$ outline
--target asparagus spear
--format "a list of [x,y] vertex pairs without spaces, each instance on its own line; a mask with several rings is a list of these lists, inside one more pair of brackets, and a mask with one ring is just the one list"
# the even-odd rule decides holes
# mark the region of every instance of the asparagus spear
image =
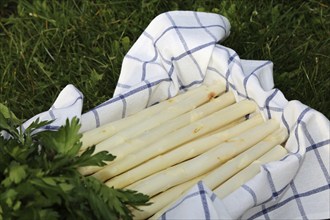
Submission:
[[[138,211],[132,211],[137,217],[146,218],[150,216],[155,213],[150,219],[159,219],[162,214],[171,207],[176,200],[182,195],[183,195],[196,183],[201,180],[207,185],[207,180],[204,179],[212,175],[212,178],[221,178],[223,174],[216,171],[217,170],[213,170],[208,173],[204,175],[195,178],[189,181],[176,186],[171,188],[170,189],[151,198],[153,205],[146,207],[142,207],[143,210],[146,210],[146,213],[141,213]],[[223,183],[218,187],[216,189],[212,188],[217,196],[222,199],[238,188],[246,182],[254,177],[260,170],[261,165],[264,164],[281,159],[287,152],[282,146],[278,145],[274,147],[252,163],[247,167],[239,172]],[[216,172],[219,176],[213,176]]]
[[150,199],[149,202],[153,204],[147,206],[139,207],[140,211],[136,209],[132,211],[133,216],[134,214],[134,219],[144,219],[148,218],[151,216],[153,216],[149,219],[157,219],[161,216],[156,214],[157,213],[161,213],[165,212],[168,207],[185,193],[187,189],[189,189],[204,177],[207,174],[200,176],[171,188],[166,191],[155,196]]
[[240,154],[227,162],[213,171],[207,176],[203,180],[206,185],[211,189],[215,188],[221,184],[229,178],[241,170],[246,167],[259,157],[261,156],[276,146],[282,143],[286,140],[288,135],[285,129],[281,128],[274,133],[273,133],[251,148]]
[[81,151],[83,151],[90,146],[95,145],[112,136],[116,133],[123,130],[148,118],[156,114],[169,107],[181,102],[190,96],[193,96],[201,90],[207,88],[203,84],[202,86],[192,89],[186,92],[180,94],[172,98],[149,107],[145,109],[127,117],[113,122],[108,123],[95,129],[90,130],[83,133],[83,135],[81,139],[82,143]]
[[179,164],[178,164],[160,172],[154,174],[130,185],[126,188],[141,192],[151,196],[166,190],[169,188],[189,180],[195,177],[203,174],[219,166],[235,156],[246,150],[256,144],[276,130],[279,126],[279,123],[273,119],[271,119],[260,125],[226,141],[218,146],[194,158]]
[[[189,142],[173,150],[162,155],[160,155],[120,175],[113,178],[106,182],[106,185],[115,187],[116,188],[120,188],[124,187],[152,174],[162,170],[186,160],[190,159],[203,153],[215,146],[228,139],[234,137],[239,134],[263,122],[262,115],[258,115],[254,117],[226,130],[216,133],[212,135]],[[105,180],[101,179],[103,181]]]
[[229,179],[218,187],[214,189],[214,193],[220,198],[224,198],[232,192],[239,188],[242,185],[251,179],[255,176],[260,172],[261,165],[264,164],[274,161],[280,160],[282,158],[288,153],[286,149],[279,145],[278,145],[262,156],[247,167]]
[[249,100],[245,100],[238,103],[236,103],[213,114],[190,124],[167,135],[156,142],[146,147],[142,150],[128,155],[124,158],[118,160],[94,174],[93,174],[96,178],[101,179],[109,179],[130,169],[154,157],[167,152],[180,145],[191,140],[201,136],[207,133],[231,122],[239,118],[256,110],[256,106],[254,102]]
[[[233,92],[228,92],[216,98],[215,98],[193,110],[186,113],[170,120],[151,130],[149,130],[134,138],[127,140],[123,143],[108,150],[111,154],[116,155],[116,160],[120,159],[133,152],[138,151],[168,134],[169,133],[187,125],[190,123],[200,119],[209,115],[234,103],[235,99]],[[103,167],[94,166],[92,167],[85,167],[80,169],[81,173],[85,174],[90,174],[95,172],[101,169]],[[105,181],[105,179],[101,179],[99,180]],[[107,163],[110,164],[111,162]]]
[[[163,106],[163,109],[156,114],[152,115],[151,117],[147,117],[137,123],[130,123],[130,125],[125,127],[125,129],[118,132],[96,145],[95,152],[99,152],[104,150],[108,150],[122,143],[126,140],[130,139],[139,135],[146,131],[151,129],[167,121],[193,109],[199,106],[225,91],[225,85],[222,83],[216,83],[209,86],[201,86],[197,88],[195,92],[185,96],[185,98],[180,101],[169,106]],[[167,103],[171,103],[171,101],[167,101]],[[90,137],[91,139],[94,137]]]

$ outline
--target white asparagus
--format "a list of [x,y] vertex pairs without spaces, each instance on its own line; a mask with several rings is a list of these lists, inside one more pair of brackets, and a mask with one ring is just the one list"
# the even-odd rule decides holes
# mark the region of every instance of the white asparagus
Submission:
[[[212,131],[198,138],[200,138],[207,137],[220,132],[226,130],[235,126],[247,120],[245,117],[242,117],[226,125],[221,127],[218,129]],[[259,113],[258,112],[258,117],[262,116]],[[250,118],[252,118],[251,116]]]
[[282,158],[288,153],[286,149],[279,145],[278,145],[262,156],[247,167],[229,179],[214,190],[214,192],[218,197],[222,199],[234,191],[254,177],[260,172],[261,165],[274,161],[278,161]]
[[[247,130],[263,122],[262,116],[260,114],[256,116],[237,125],[209,136],[203,137],[187,143],[172,150],[162,155],[160,155],[130,170],[107,181],[106,185],[115,187],[116,188],[122,188],[139,180],[147,176],[186,160],[190,159],[203,153],[215,146],[230,138],[234,137]],[[101,181],[105,181],[102,178]]]
[[214,170],[208,175],[203,179],[204,183],[211,189],[214,189],[235,174],[246,167],[258,158],[276,146],[282,143],[287,139],[288,135],[286,130],[282,128],[280,129],[266,137],[266,138],[244,152],[233,158]]
[[[120,159],[131,153],[135,152],[156,141],[167,134],[187,125],[190,123],[200,119],[209,115],[234,103],[235,103],[235,95],[231,92],[227,92],[216,98],[215,98],[193,110],[183,114],[166,122],[155,128],[149,131],[145,132],[138,136],[110,149],[109,150],[110,153],[116,156],[116,160]],[[84,175],[93,173],[102,169],[102,167],[94,166],[80,168],[80,172],[84,174]],[[99,179],[104,181],[107,179]]]
[[155,213],[161,212],[164,208],[166,209],[186,192],[186,190],[190,188],[203,178],[206,174],[201,176],[200,176],[179,185],[171,188],[166,191],[155,196],[151,198],[149,202],[153,203],[152,204],[148,206],[138,207],[142,210],[140,211],[135,209],[132,213],[134,216],[133,220],[134,219],[146,219],[152,216],[150,219],[157,219],[159,218],[155,218]]
[[[222,199],[226,196],[257,175],[260,170],[261,165],[274,161],[276,161],[282,158],[288,153],[281,145],[277,145],[267,152],[247,167],[240,171],[214,190],[215,194]],[[215,171],[214,170],[202,176],[176,186],[171,188],[170,189],[151,198],[151,201],[155,203],[146,209],[147,213],[142,213],[136,212],[138,217],[146,217],[140,219],[144,219],[150,216],[150,214],[156,212],[150,219],[159,219],[162,214],[167,210],[183,195],[196,183],[201,180],[207,185],[207,179],[205,182],[205,177],[211,176],[209,175]],[[217,178],[221,177],[221,174],[217,176],[212,178]],[[160,205],[164,208],[159,209]],[[164,205],[165,202],[168,205]]]
[[84,151],[87,147],[95,145],[117,133],[123,130],[148,118],[177,103],[179,103],[186,99],[187,97],[192,96],[196,93],[201,89],[206,88],[203,84],[202,86],[189,90],[183,93],[177,95],[167,100],[161,102],[157,104],[151,106],[136,113],[125,118],[120,119],[106,124],[94,129],[84,132],[81,139],[82,143],[81,151]]
[[197,176],[204,174],[217,167],[244,151],[251,147],[279,128],[279,124],[275,119],[270,119],[264,123],[237,136],[228,140],[216,147],[192,159],[176,165],[147,177],[128,186],[126,188],[138,191],[145,194],[152,196],[168,189],[169,188],[189,180]]
[[163,109],[161,112],[150,117],[146,118],[138,123],[132,124],[124,130],[121,131],[108,138],[96,145],[95,152],[103,151],[118,145],[141,134],[146,131],[151,129],[167,121],[193,109],[203,104],[218,95],[225,91],[225,85],[222,83],[215,83],[214,85],[206,86],[201,86],[195,90],[198,90],[192,95],[187,97],[180,102]]
[[156,142],[146,147],[142,150],[128,155],[124,158],[115,161],[108,166],[106,166],[101,170],[95,173],[94,176],[99,179],[109,179],[126,171],[154,157],[164,153],[171,150],[176,147],[193,139],[201,136],[209,132],[227,124],[239,118],[256,110],[256,105],[253,101],[247,100],[242,101],[232,105],[214,113],[189,125],[170,133]]

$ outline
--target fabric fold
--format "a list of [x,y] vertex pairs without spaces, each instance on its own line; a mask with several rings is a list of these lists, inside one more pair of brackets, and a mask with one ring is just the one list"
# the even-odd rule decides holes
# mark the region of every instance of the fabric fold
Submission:
[[56,130],[65,123],[67,119],[71,120],[74,116],[80,119],[82,111],[83,103],[83,94],[73,85],[69,84],[62,90],[49,110],[36,115],[24,123],[22,129],[24,130],[33,122],[38,119],[41,121],[54,121],[50,125],[44,128],[50,130]]
[[[188,11],[173,11],[158,15],[148,26],[125,56],[123,61],[120,75],[113,99],[102,104],[82,116],[83,122],[82,132],[84,131],[111,121],[119,119],[117,115],[128,116],[151,105],[177,95],[179,93],[203,83],[207,67],[217,42],[224,40],[229,35],[230,29],[230,25],[228,19],[217,14],[207,13],[200,13]],[[117,113],[116,111],[121,106],[121,110],[124,114]],[[98,112],[114,112],[114,114],[104,114]],[[126,108],[121,102],[127,103]],[[134,94],[134,100],[130,98]],[[112,105],[116,105],[115,110]],[[139,99],[138,104],[135,100]]]

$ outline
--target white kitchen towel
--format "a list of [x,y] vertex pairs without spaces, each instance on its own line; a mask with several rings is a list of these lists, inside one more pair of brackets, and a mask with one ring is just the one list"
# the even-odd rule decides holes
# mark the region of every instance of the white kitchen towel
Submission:
[[52,123],[38,130],[45,130],[43,129],[52,130],[57,130],[60,126],[64,125],[67,119],[71,120],[74,117],[79,117],[80,119],[83,105],[83,94],[74,86],[70,84],[65,87],[60,93],[55,101],[49,110],[36,115],[25,122],[22,127],[23,132],[33,121],[38,120],[43,121],[53,121]]
[[115,92],[114,97],[96,107],[90,111],[81,115],[82,95],[71,85],[64,89],[65,96],[60,95],[57,101],[58,105],[53,107],[50,111],[40,114],[45,119],[59,119],[59,122],[55,121],[55,127],[61,124],[66,117],[76,115],[81,117],[82,126],[81,131],[85,131],[132,114],[158,102],[195,87],[201,84],[209,84],[216,79],[221,79],[226,83],[227,89],[235,92],[237,100],[248,99],[254,100],[265,118],[276,118],[289,132],[289,138],[285,146],[290,153],[282,160],[267,164],[262,167],[262,172],[224,199],[220,200],[201,181],[160,218],[165,219],[308,219],[323,219],[330,218],[330,178],[329,174],[330,138],[330,122],[324,115],[297,101],[288,101],[280,91],[274,87],[272,72],[273,63],[271,61],[241,60],[236,52],[231,49],[221,45],[221,41],[228,37],[230,32],[230,23],[226,18],[217,14],[186,11],[172,11],[157,16],[145,30],[124,58],[119,80]]

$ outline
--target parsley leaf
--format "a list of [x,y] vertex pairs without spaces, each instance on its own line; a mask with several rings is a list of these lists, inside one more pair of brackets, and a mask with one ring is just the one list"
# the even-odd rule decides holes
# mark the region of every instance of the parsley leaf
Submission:
[[78,172],[78,168],[84,166],[104,166],[105,162],[115,160],[114,156],[105,151],[99,152],[94,154],[95,146],[90,147],[80,155],[78,153],[81,147],[81,134],[79,134],[80,124],[78,119],[67,120],[65,125],[55,131],[43,130],[52,122],[36,121],[23,131],[17,128],[17,123],[10,122],[11,118],[5,117],[0,111],[0,219],[45,219],[49,220],[56,219],[132,219],[131,209],[141,205],[148,205],[149,197],[135,191],[111,188],[93,177],[89,176],[83,176]]

